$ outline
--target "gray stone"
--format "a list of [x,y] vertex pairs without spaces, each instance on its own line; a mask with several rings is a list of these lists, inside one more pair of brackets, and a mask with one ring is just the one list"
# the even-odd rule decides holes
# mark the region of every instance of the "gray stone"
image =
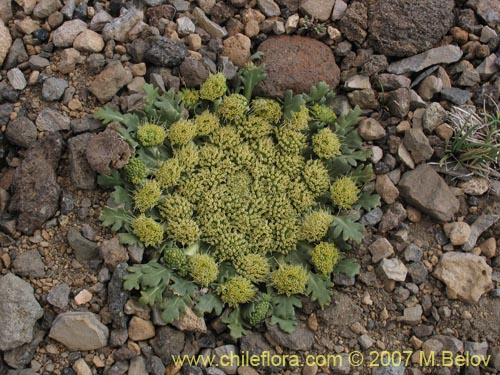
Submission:
[[24,159],[16,170],[12,191],[13,193],[9,209],[12,212],[18,212],[17,229],[26,234],[31,234],[56,213],[59,206],[60,187],[57,181],[56,169],[59,164],[59,160],[61,155],[63,140],[59,133],[52,133],[42,139],[33,145],[27,152]]
[[[142,11],[136,8],[132,8],[126,12],[126,13],[106,24],[102,29],[102,35],[105,40],[114,40],[120,42],[127,42],[129,38],[129,33],[134,27],[138,23],[142,21],[144,16]],[[108,17],[102,14],[100,21],[98,24],[102,24]]]
[[477,73],[479,73],[480,78],[486,80],[491,76],[499,72],[500,68],[496,63],[498,56],[495,54],[490,54],[489,56],[485,58],[481,64],[476,68]]
[[186,36],[195,32],[195,28],[196,28],[195,24],[192,22],[190,18],[183,16],[184,17],[180,17],[176,20],[177,26],[177,30],[178,34],[182,36]]
[[3,22],[0,22],[0,67],[3,65],[4,61],[7,56],[12,43],[12,38],[10,34],[9,29],[5,26]]
[[71,47],[76,37],[82,32],[87,29],[87,24],[81,20],[77,19],[73,20],[67,21],[54,31],[53,38],[53,42],[55,46],[60,48],[65,47]]
[[492,28],[488,26],[486,26],[482,28],[481,32],[480,41],[481,43],[488,44],[489,41],[497,37],[498,36],[496,31]]
[[96,174],[92,169],[86,158],[86,152],[88,143],[93,136],[93,134],[88,133],[84,133],[68,139],[68,150],[70,174],[71,179],[76,188],[87,190],[93,190],[95,187]]
[[322,310],[317,311],[318,320],[321,326],[328,326],[342,337],[352,338],[356,337],[349,327],[350,327],[355,323],[361,321],[362,311],[363,311],[353,299],[346,294],[334,290],[332,297],[332,304],[326,307]]
[[89,115],[88,115],[80,119],[72,119],[70,124],[72,133],[77,134],[87,132],[92,132],[100,129],[104,126],[100,121]]
[[65,309],[69,302],[70,287],[66,283],[62,283],[51,288],[47,296],[47,300],[51,305],[56,307],[60,309]]
[[368,22],[368,17],[366,5],[360,1],[355,1],[350,3],[348,7],[340,20],[339,19],[338,25],[339,29],[342,33],[342,35],[350,41],[360,44],[365,40],[367,34]]
[[80,261],[88,261],[94,259],[98,259],[99,255],[98,245],[94,242],[87,239],[81,235],[80,230],[72,226],[68,231],[67,237],[69,245],[74,251],[76,259]]
[[127,69],[125,69],[121,63],[117,61],[113,61],[107,65],[105,69],[93,80],[89,87],[90,92],[102,103],[105,103],[113,98],[114,95],[122,88],[131,82],[133,78],[131,72]]
[[31,69],[34,70],[42,70],[46,67],[50,65],[50,61],[47,59],[39,55],[34,55],[29,58],[29,64]]
[[487,357],[488,350],[489,346],[488,342],[484,341],[485,342],[476,342],[466,341],[464,344],[464,352],[469,353],[472,357],[472,355],[476,355],[486,359]]
[[4,24],[8,24],[8,22],[13,16],[12,9],[12,5],[10,0],[3,0],[1,1],[0,2],[0,21],[3,21]]
[[128,375],[142,375],[147,373],[146,366],[146,362],[143,356],[136,356],[136,357],[132,358],[130,362],[130,365],[128,371]]
[[372,263],[379,263],[382,259],[387,258],[394,255],[394,251],[393,247],[389,241],[386,238],[382,237],[372,243],[368,248],[372,256]]
[[410,152],[413,159],[417,164],[430,159],[434,153],[434,150],[430,144],[429,141],[421,129],[417,128],[412,128],[405,132],[405,136],[403,142],[407,150]]
[[383,280],[387,279],[397,281],[401,281],[401,282],[405,281],[407,273],[407,269],[405,265],[397,258],[393,258],[389,259],[382,259],[377,269],[377,272]]
[[16,90],[22,90],[26,87],[27,83],[23,73],[22,72],[19,68],[13,68],[7,72],[7,77],[11,86]]
[[457,61],[462,57],[463,53],[459,46],[447,45],[440,47],[434,48],[422,53],[390,64],[387,70],[389,73],[400,74],[414,72],[418,72],[430,66],[437,64],[449,64]]
[[65,4],[61,10],[60,11],[66,19],[72,19],[76,6],[76,0],[67,0]]
[[331,17],[332,21],[337,21],[341,19],[345,12],[347,8],[347,3],[342,0],[336,0],[335,3],[332,13]]
[[358,339],[359,342],[361,346],[364,350],[368,349],[374,345],[375,344],[375,340],[374,340],[367,334],[362,334]]
[[[271,356],[276,354],[276,352],[273,348],[260,332],[251,331],[246,335],[241,338],[240,348],[241,352],[247,352],[250,356],[255,355],[260,356],[264,353],[269,353]],[[273,366],[265,366],[259,365],[254,368],[261,373],[265,370],[270,370],[274,372],[278,372],[281,368]]]
[[383,212],[381,208],[378,207],[370,211],[362,217],[360,222],[365,225],[371,225],[373,226],[377,224],[382,220]]
[[492,270],[482,257],[470,253],[448,252],[443,255],[434,271],[433,275],[446,284],[448,297],[454,299],[458,298],[469,303],[477,303],[483,294],[493,289],[492,280]]
[[56,132],[68,130],[70,129],[70,121],[69,117],[63,114],[58,111],[51,109],[43,109],[39,114],[36,119],[36,126],[39,131],[52,132]]
[[454,17],[453,13],[454,5],[453,0],[424,0],[404,1],[378,0],[369,2],[368,13],[369,43],[376,51],[387,56],[411,56],[429,49],[436,45],[454,24]]
[[450,87],[448,88],[444,88],[441,92],[441,97],[446,100],[450,101],[454,104],[458,105],[459,106],[466,104],[468,100],[470,100],[472,96],[472,93],[466,90],[459,89],[459,88]]
[[266,17],[276,17],[280,15],[280,9],[278,5],[272,0],[257,0],[257,4],[259,8]]
[[446,222],[452,220],[453,216],[458,212],[459,207],[459,203],[451,190],[443,179],[427,164],[421,164],[415,170],[407,172],[403,175],[398,186],[401,194],[406,201],[430,216],[438,220]]
[[[156,356],[151,356],[147,361],[146,365],[146,369],[150,375],[164,375],[166,370],[165,366],[160,358]],[[202,371],[200,375],[204,373]]]
[[314,333],[307,328],[303,323],[299,323],[299,324],[295,331],[291,333],[286,333],[280,329],[277,325],[268,325],[268,333],[272,338],[276,342],[282,347],[292,350],[300,350],[304,351],[309,350],[312,348],[314,341]]
[[383,90],[387,92],[390,91],[395,90],[399,88],[409,88],[411,84],[411,80],[403,75],[389,74],[385,73],[384,74],[380,74],[377,78],[380,85]]
[[467,240],[462,247],[464,251],[469,251],[473,250],[480,235],[489,228],[496,223],[500,219],[500,215],[495,215],[483,214],[477,218],[471,226],[471,232]]
[[42,89],[42,98],[46,101],[57,101],[63,96],[64,92],[69,85],[65,79],[51,77],[44,81]]
[[379,230],[381,233],[385,233],[391,230],[400,226],[402,222],[406,219],[407,215],[406,211],[402,204],[398,202],[396,202],[388,206],[379,225]]
[[420,261],[423,255],[423,250],[414,244],[409,244],[404,251],[404,256],[405,260],[409,262],[413,262]]
[[57,11],[62,8],[62,3],[58,0],[42,0],[37,3],[33,10],[33,15],[36,17],[41,19],[49,17],[51,14]]
[[[306,14],[310,17],[320,21],[327,21],[332,13],[333,8],[336,0],[302,0],[300,6],[300,10]],[[344,8],[344,12],[347,7]]]
[[[231,358],[238,354],[238,348],[233,345],[224,345],[214,348],[213,353],[215,357],[215,362],[217,365],[216,369],[221,370],[223,374],[227,374],[232,375],[236,374],[237,370],[237,365],[236,361],[222,361],[222,359],[227,358]],[[217,373],[213,372],[214,375]]]
[[197,87],[207,79],[209,75],[209,71],[205,65],[201,60],[191,57],[187,57],[180,66],[180,70],[181,76],[187,88]]
[[492,26],[496,25],[500,23],[500,4],[495,0],[470,0],[466,3],[477,11],[480,17],[484,19],[486,22]]
[[168,364],[172,363],[172,355],[179,355],[182,351],[184,347],[185,343],[185,335],[184,333],[167,326],[163,326],[156,330],[156,335],[150,342],[155,354],[160,357],[164,364],[168,365]]
[[5,351],[13,349],[32,341],[33,337],[33,329],[35,322],[43,316],[43,310],[35,298],[32,286],[10,272],[7,275],[0,277],[0,307],[0,351]]
[[40,278],[46,276],[45,269],[45,265],[41,256],[39,252],[35,249],[19,254],[14,260],[12,264],[13,271],[18,275],[25,277]]
[[90,312],[67,312],[58,315],[52,324],[49,337],[59,342],[65,346],[70,350],[94,350],[106,346],[108,342],[109,332],[107,327],[100,322],[97,315]]
[[46,334],[46,332],[35,325],[33,331],[33,338],[30,342],[13,349],[5,352],[3,357],[5,362],[11,367],[16,369],[20,369],[24,368],[29,365],[33,358],[37,349],[43,341]]
[[21,147],[28,148],[33,145],[36,141],[38,132],[36,127],[34,123],[26,117],[19,116],[8,124],[5,134],[8,140],[12,143],[16,145]]
[[413,307],[405,308],[403,312],[403,316],[398,318],[398,320],[403,322],[404,323],[412,325],[415,325],[421,322],[423,310],[421,305],[417,303],[417,305]]
[[148,38],[149,47],[145,54],[145,59],[149,62],[156,66],[173,67],[180,65],[185,59],[187,52],[187,48],[182,42],[176,42],[171,39],[164,37],[155,37]]
[[127,322],[128,320],[124,312],[124,307],[129,298],[130,293],[123,288],[123,277],[127,272],[127,263],[121,263],[116,266],[108,286],[108,307],[113,323],[113,327],[119,329],[127,327]]
[[385,98],[386,100],[387,106],[391,115],[402,119],[408,114],[411,105],[411,101],[410,90],[406,88],[400,88],[395,90],[388,93]]
[[211,35],[214,38],[223,38],[227,36],[227,30],[209,19],[205,13],[202,9],[198,7],[194,9],[193,14],[196,19],[198,25]]
[[408,272],[408,273],[413,283],[418,284],[420,284],[426,281],[428,276],[428,271],[424,264],[421,262],[415,262],[407,266]]
[[96,32],[101,32],[106,24],[110,23],[113,19],[113,18],[108,12],[104,10],[99,10],[101,11],[96,12],[92,19],[90,23],[90,29]]
[[429,132],[433,132],[438,126],[444,123],[448,119],[448,115],[445,109],[437,102],[433,102],[426,109],[422,119],[422,124],[423,128]]
[[376,120],[372,118],[366,118],[361,120],[359,124],[358,131],[360,135],[363,139],[368,141],[380,139],[386,135],[386,132],[383,126]]

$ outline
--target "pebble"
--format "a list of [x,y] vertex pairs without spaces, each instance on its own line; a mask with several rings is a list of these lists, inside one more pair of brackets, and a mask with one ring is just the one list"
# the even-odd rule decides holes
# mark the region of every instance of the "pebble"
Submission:
[[475,196],[479,196],[485,194],[489,190],[490,186],[488,179],[481,177],[474,177],[467,181],[460,183],[459,186],[463,191],[466,194]]
[[55,110],[51,109],[44,109],[38,115],[35,122],[38,130],[41,131],[51,132],[55,132],[63,130],[70,130],[70,119],[65,115]]
[[134,315],[128,324],[128,335],[131,340],[136,341],[143,341],[151,338],[155,336],[155,329],[152,322],[148,320],[142,319]]
[[49,337],[59,342],[64,345],[70,350],[76,351],[79,350],[91,350],[98,349],[107,345],[109,334],[108,328],[100,322],[97,315],[90,312],[67,312],[58,315],[52,324]]
[[66,308],[69,302],[70,287],[65,283],[61,283],[51,288],[47,296],[47,300],[51,305],[56,307],[62,309]]
[[53,42],[56,47],[71,47],[76,37],[85,30],[87,29],[87,24],[81,20],[78,19],[64,22],[60,27],[55,30],[53,37]]
[[198,23],[211,37],[216,38],[223,38],[227,36],[227,30],[209,19],[201,8],[194,8],[193,14],[196,19]]
[[413,72],[418,72],[433,65],[446,63],[449,64],[457,61],[462,57],[463,53],[459,46],[447,45],[440,47],[434,48],[420,54],[397,61],[389,65],[387,72],[395,74],[401,74]]
[[451,243],[455,246],[460,246],[464,244],[468,239],[471,233],[471,228],[467,223],[463,222],[455,222],[449,223],[444,224],[444,231],[450,240]]
[[401,281],[401,282],[405,281],[406,277],[408,271],[405,265],[398,258],[394,258],[388,259],[384,258],[380,263],[377,269],[377,273],[384,279],[387,279],[397,281]]
[[361,119],[358,129],[360,136],[364,139],[370,141],[379,139],[385,136],[386,132],[382,125],[376,120],[371,118]]
[[64,79],[51,77],[46,80],[45,81],[42,88],[42,98],[46,101],[57,101],[63,96],[64,92],[69,86],[68,82]]
[[73,47],[77,50],[83,52],[97,53],[102,51],[105,45],[104,41],[101,35],[92,30],[85,30],[79,34],[75,39],[73,43]]
[[9,70],[7,73],[7,77],[12,87],[16,90],[22,90],[27,86],[27,82],[25,77],[21,70],[17,68],[16,68]]
[[88,303],[92,300],[93,295],[88,290],[84,289],[78,293],[75,297],[74,300],[77,305],[84,305]]

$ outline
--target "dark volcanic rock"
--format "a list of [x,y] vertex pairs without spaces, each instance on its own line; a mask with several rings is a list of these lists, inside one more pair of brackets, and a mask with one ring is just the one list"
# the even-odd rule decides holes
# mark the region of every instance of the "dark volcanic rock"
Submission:
[[69,159],[71,180],[76,187],[80,189],[91,190],[95,188],[96,173],[92,169],[86,158],[86,152],[88,144],[93,135],[89,133],[83,133],[68,140]]
[[258,51],[263,53],[262,63],[265,64],[265,72],[267,75],[267,79],[257,87],[259,95],[275,97],[281,97],[287,89],[291,89],[296,93],[308,92],[311,86],[323,81],[333,87],[339,83],[340,70],[336,64],[333,54],[330,48],[324,44],[314,39],[296,36],[282,36],[269,38],[259,46]]
[[145,59],[149,62],[157,66],[174,67],[180,65],[186,57],[187,49],[183,43],[177,42],[165,37],[155,37],[148,38],[150,45],[149,49],[145,53]]
[[108,175],[111,175],[111,168],[119,169],[126,165],[129,159],[131,152],[128,145],[118,134],[118,133],[110,128],[107,128],[106,130],[91,138],[87,144],[87,149],[86,153],[87,159],[91,167],[95,172]]
[[360,44],[365,40],[367,33],[368,22],[367,13],[367,9],[365,5],[361,2],[356,1],[351,4],[347,9],[344,15],[339,22],[339,28],[343,35],[350,41]]
[[454,6],[454,0],[370,0],[368,8],[368,39],[372,47],[378,52],[388,56],[409,56],[417,54],[433,47],[448,31],[452,27],[454,20],[453,10]]
[[127,318],[124,312],[124,307],[129,297],[129,293],[123,289],[123,277],[127,272],[127,263],[121,263],[116,267],[108,287],[108,300],[109,310],[113,323],[114,328],[127,328]]
[[172,356],[179,355],[182,351],[184,347],[185,343],[185,335],[183,332],[179,331],[167,326],[165,326],[158,329],[154,338],[150,342],[155,354],[161,358],[162,362],[166,365],[172,363]]
[[58,133],[52,133],[39,141],[29,149],[24,160],[16,171],[13,188],[13,194],[10,206],[10,211],[19,214],[17,222],[17,228],[22,232],[30,235],[57,212],[60,192],[61,190],[57,180],[56,170],[61,154],[63,143],[62,136]]
[[34,123],[26,117],[17,117],[14,121],[10,122],[5,133],[8,140],[12,143],[21,147],[28,148],[36,142],[38,132],[36,127]]

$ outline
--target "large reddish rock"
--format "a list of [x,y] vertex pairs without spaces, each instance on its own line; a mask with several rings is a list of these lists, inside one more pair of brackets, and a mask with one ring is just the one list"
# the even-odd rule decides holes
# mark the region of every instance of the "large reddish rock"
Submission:
[[368,0],[368,39],[371,46],[379,53],[389,56],[411,56],[422,52],[434,47],[453,25],[454,19],[454,0]]
[[263,54],[262,64],[265,64],[265,72],[268,78],[257,87],[257,93],[264,96],[281,97],[286,90],[290,89],[296,93],[308,92],[311,86],[323,81],[333,87],[339,83],[340,71],[336,63],[332,50],[322,42],[311,38],[296,36],[281,36],[270,38],[263,42],[257,50]]

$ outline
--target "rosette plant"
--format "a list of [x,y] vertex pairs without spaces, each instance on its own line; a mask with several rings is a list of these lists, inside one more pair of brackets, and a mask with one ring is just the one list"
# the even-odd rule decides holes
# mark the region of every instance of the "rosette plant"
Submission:
[[359,270],[357,263],[345,255],[353,243],[361,241],[364,227],[358,222],[362,210],[373,209],[380,199],[364,186],[372,177],[371,164],[365,163],[370,154],[361,149],[362,143],[355,128],[361,111],[357,108],[338,118],[328,104],[334,93],[324,82],[312,87],[309,93],[297,95],[289,92],[280,100],[252,96],[255,86],[264,79],[263,68],[250,64],[240,72],[239,84],[231,89],[222,73],[213,74],[197,89],[185,89],[161,94],[149,84],[144,87],[143,110],[124,114],[106,107],[98,111],[94,116],[119,132],[135,151],[127,166],[107,176],[99,176],[100,185],[113,190],[109,206],[102,210],[102,224],[118,234],[122,244],[145,247],[145,264],[131,266],[125,278],[125,289],[139,291],[141,303],[159,307],[164,322],[177,321],[188,307],[200,315],[220,316],[226,308],[224,320],[234,338],[239,337],[252,327],[266,322],[290,333],[296,326],[296,310],[307,298],[323,306],[330,304],[333,273],[356,274]]

